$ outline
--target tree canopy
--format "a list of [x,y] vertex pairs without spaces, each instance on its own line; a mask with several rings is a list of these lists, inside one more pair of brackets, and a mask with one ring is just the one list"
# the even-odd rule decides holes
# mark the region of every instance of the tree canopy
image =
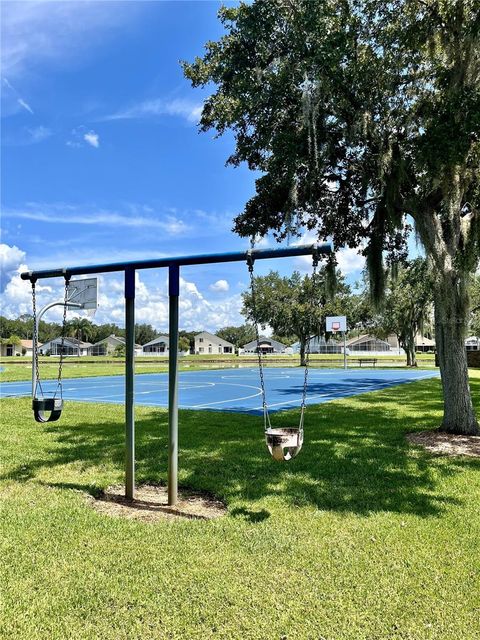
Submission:
[[224,340],[232,343],[237,349],[255,339],[255,331],[253,326],[249,324],[245,324],[240,326],[229,326],[221,329],[216,332],[216,335]]
[[364,247],[374,298],[381,298],[386,281],[382,261],[386,251],[392,261],[405,257],[406,215],[410,216],[432,266],[437,344],[444,394],[444,430],[477,434],[478,425],[471,402],[463,340],[468,318],[467,280],[478,264],[480,252],[480,6],[477,0],[365,0],[316,0],[259,0],[221,9],[219,15],[227,33],[217,41],[207,43],[205,56],[183,66],[193,86],[215,86],[212,94],[205,102],[200,123],[202,130],[233,131],[236,145],[227,162],[236,165],[246,161],[250,169],[260,172],[255,194],[235,220],[235,229],[242,237],[273,232],[278,238],[314,229],[320,239],[333,238],[336,246]]
[[264,276],[254,277],[255,296],[250,290],[243,294],[243,313],[250,322],[257,321],[259,325],[269,325],[276,335],[283,336],[295,335],[300,343],[301,364],[305,364],[305,350],[308,339],[313,336],[325,335],[325,319],[327,315],[337,315],[344,312],[349,289],[345,284],[342,276],[338,272],[335,297],[333,300],[327,267],[321,267],[315,277],[306,275],[302,276],[297,270],[290,276],[282,276],[275,270]]

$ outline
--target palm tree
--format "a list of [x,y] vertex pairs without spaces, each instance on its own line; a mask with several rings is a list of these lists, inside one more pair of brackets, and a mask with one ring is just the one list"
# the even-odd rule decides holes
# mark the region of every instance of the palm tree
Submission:
[[77,341],[89,339],[94,333],[94,328],[90,320],[78,317],[74,318],[67,323],[67,332],[69,336],[76,337]]

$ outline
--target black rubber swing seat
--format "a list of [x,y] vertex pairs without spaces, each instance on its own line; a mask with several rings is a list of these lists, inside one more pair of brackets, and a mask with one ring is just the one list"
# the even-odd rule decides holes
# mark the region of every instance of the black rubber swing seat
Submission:
[[[61,415],[63,407],[63,400],[60,398],[44,398],[42,399],[33,399],[32,404],[32,408],[34,412],[34,417],[36,421],[41,423],[57,421]],[[50,412],[50,415],[46,416],[46,412]]]
[[270,428],[265,431],[265,437],[267,446],[272,457],[278,461],[288,461],[296,456],[301,450],[303,443],[303,430],[295,427],[289,428]]

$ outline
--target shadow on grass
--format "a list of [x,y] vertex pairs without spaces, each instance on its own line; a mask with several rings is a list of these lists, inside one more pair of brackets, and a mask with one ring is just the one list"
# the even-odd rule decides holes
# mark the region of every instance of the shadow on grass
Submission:
[[[277,496],[290,505],[365,514],[382,511],[430,516],[439,515],[447,505],[458,503],[454,497],[440,493],[437,487],[438,474],[453,474],[463,469],[479,465],[477,461],[451,457],[447,463],[420,450],[414,453],[405,440],[405,433],[437,427],[441,411],[439,381],[425,381],[421,383],[390,388],[379,394],[367,394],[340,402],[309,407],[307,412],[305,444],[301,454],[288,464],[277,463],[269,457],[263,441],[263,426],[260,418],[238,414],[190,411],[180,411],[180,485],[209,492],[228,502],[257,501],[269,496]],[[106,460],[122,473],[124,459],[124,426],[114,419],[96,424],[82,422],[82,411],[79,403],[78,423],[70,416],[66,422],[46,427],[54,444],[48,455],[18,466],[5,476],[20,481],[34,479],[43,468],[81,462],[85,468],[102,467]],[[142,412],[143,417],[137,420],[136,458],[137,462],[137,483],[165,483],[167,464],[167,413],[152,409]],[[267,510],[238,507],[231,510],[231,515],[257,523],[270,515]],[[298,410],[274,415],[275,426],[297,425]],[[99,489],[89,484],[82,485],[79,471],[79,483],[72,484],[52,481],[51,485],[85,490],[95,494]],[[480,380],[474,380],[471,387],[475,398],[480,398]]]

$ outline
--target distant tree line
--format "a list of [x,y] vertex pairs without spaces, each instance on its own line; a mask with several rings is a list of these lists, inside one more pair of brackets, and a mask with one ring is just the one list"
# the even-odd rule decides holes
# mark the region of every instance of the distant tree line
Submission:
[[[247,322],[238,326],[227,326],[216,331],[217,336],[231,343],[238,349],[255,339],[254,317],[258,322],[261,333],[268,325],[273,332],[272,337],[288,346],[298,341],[303,356],[308,338],[312,336],[325,336],[325,316],[330,315],[346,315],[351,337],[365,332],[382,339],[394,334],[406,354],[407,365],[416,366],[415,338],[418,333],[433,338],[432,313],[433,304],[431,278],[427,260],[416,258],[386,272],[385,296],[381,307],[372,301],[367,274],[354,291],[346,282],[344,277],[338,270],[333,283],[328,284],[325,269],[320,269],[315,282],[295,271],[290,277],[281,277],[276,271],[255,278],[257,293],[257,307],[254,308],[250,290],[243,294],[243,314]],[[95,344],[111,334],[124,338],[125,330],[114,323],[94,324],[87,318],[76,317],[67,322],[66,335]],[[19,344],[20,339],[33,339],[33,316],[25,314],[14,320],[0,316],[0,339],[2,343]],[[469,334],[480,335],[480,276],[475,274],[470,284],[471,314]],[[142,346],[164,334],[154,329],[149,323],[135,324],[135,341]],[[61,335],[60,323],[40,321],[39,342],[44,343]],[[193,350],[196,331],[180,330],[179,335],[180,351]]]

